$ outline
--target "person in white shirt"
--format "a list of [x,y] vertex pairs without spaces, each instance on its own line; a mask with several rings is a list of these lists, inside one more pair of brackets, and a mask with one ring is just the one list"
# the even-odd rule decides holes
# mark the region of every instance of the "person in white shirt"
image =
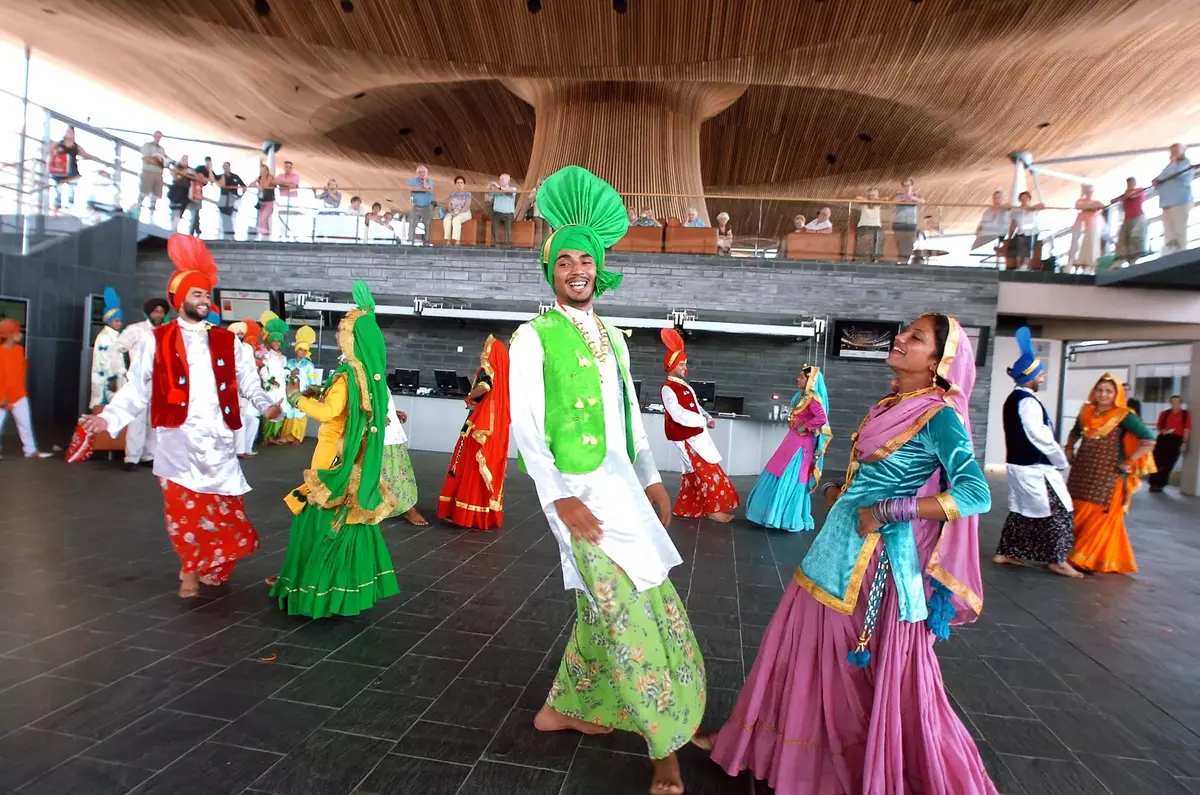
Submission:
[[117,434],[148,409],[159,440],[153,467],[162,487],[168,536],[181,562],[179,596],[185,599],[199,596],[200,585],[220,585],[231,576],[236,561],[258,549],[258,537],[245,512],[243,496],[249,489],[234,450],[234,433],[241,425],[238,395],[247,396],[266,417],[278,417],[282,410],[261,390],[252,353],[227,330],[207,323],[217,268],[203,243],[196,238],[175,233],[168,241],[168,252],[176,267],[167,292],[180,317],[154,330],[153,344],[143,345],[129,372],[129,379],[100,413],[79,418],[85,432]]
[[856,229],[856,257],[874,262],[878,260],[882,251],[882,232],[880,196],[879,188],[873,187],[867,191],[867,195],[857,200],[863,203],[859,205],[859,219]]
[[668,350],[664,360],[664,370],[669,374],[660,392],[665,411],[664,426],[666,436],[679,453],[683,474],[680,491],[673,513],[680,518],[706,518],[721,523],[729,523],[734,518],[731,512],[741,503],[737,491],[720,465],[722,459],[708,431],[716,427],[715,421],[701,405],[695,392],[685,379],[688,374],[688,360],[681,335],[674,329],[663,329],[660,335]]
[[[258,436],[261,418],[253,403],[245,397],[240,397],[240,405],[242,420],[242,427],[235,431],[234,440],[236,456],[240,459],[250,458],[257,455],[253,448]],[[249,319],[229,324],[228,329],[242,344],[248,347],[253,357],[262,330],[260,325],[255,321]]]
[[123,317],[117,294],[111,287],[104,290],[104,310],[102,319],[105,324],[94,341],[91,365],[91,393],[88,407],[94,409],[108,404],[113,396],[124,383],[126,371],[124,360],[118,347],[119,333],[122,327]]
[[991,196],[991,204],[982,214],[976,230],[977,242],[988,241],[995,249],[1008,234],[1010,225],[1010,209],[1004,206],[1004,192],[996,189]]
[[1009,225],[1010,233],[1008,255],[1010,266],[1018,270],[1027,270],[1031,267],[1033,254],[1040,231],[1038,213],[1046,206],[1042,203],[1032,204],[1032,193],[1023,190],[1018,196],[1019,206],[1011,211]]
[[141,147],[142,169],[140,178],[138,202],[133,214],[138,215],[145,199],[149,198],[149,221],[153,217],[157,200],[162,194],[164,169],[169,158],[165,150],[161,145],[161,140],[163,135],[161,131],[155,131],[151,139]]
[[[142,347],[148,343],[152,344],[154,330],[164,322],[169,310],[168,302],[160,298],[150,298],[143,304],[144,320],[126,326],[121,332],[117,341],[117,349],[127,358],[130,365],[139,358]],[[151,424],[148,410],[126,427],[125,448],[125,470],[134,472],[140,463],[152,462],[154,458],[155,442],[155,434]]]
[[556,307],[517,329],[510,350],[511,431],[558,545],[565,587],[576,590],[577,620],[547,700],[533,721],[539,731],[571,730],[598,735],[617,729],[638,733],[645,740],[654,769],[652,793],[684,792],[676,751],[694,737],[703,716],[706,693],[703,662],[683,604],[667,574],[682,561],[665,529],[671,518],[670,500],[662,484],[636,402],[624,333],[595,316],[593,298],[619,285],[621,275],[604,270],[604,251],[620,240],[629,225],[624,206],[614,188],[579,166],[568,166],[547,178],[538,195],[539,205],[553,233],[542,248],[541,263],[545,277],[555,287]]
[[1044,367],[1034,351],[1030,329],[1023,327],[1016,332],[1021,355],[1008,372],[1016,384],[1003,409],[1010,510],[993,561],[998,564],[1021,565],[1025,559],[1047,563],[1051,571],[1066,577],[1079,578],[1084,576],[1067,561],[1074,543],[1073,504],[1061,473],[1069,466],[1064,450],[1056,441],[1049,414],[1035,393],[1045,380]]
[[827,206],[820,209],[817,217],[803,227],[806,232],[813,232],[827,234],[832,234],[833,226],[831,220],[831,208]]

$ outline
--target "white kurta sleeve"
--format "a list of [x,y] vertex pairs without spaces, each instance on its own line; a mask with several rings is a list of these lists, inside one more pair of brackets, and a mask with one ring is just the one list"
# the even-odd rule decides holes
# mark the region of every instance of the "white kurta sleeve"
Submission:
[[667,386],[664,385],[661,390],[661,396],[666,413],[677,423],[685,427],[696,428],[706,427],[707,421],[704,415],[684,408],[679,402],[675,392]]
[[241,396],[246,398],[260,413],[264,412],[276,403],[264,392],[252,348],[238,340],[235,344],[235,366],[239,392]]
[[661,476],[654,460],[648,436],[643,423],[641,412],[637,406],[633,405],[630,412],[632,427],[631,427],[634,450],[634,459],[633,464],[636,475],[643,490],[654,484],[661,483]]
[[1020,401],[1019,408],[1019,416],[1028,438],[1035,448],[1045,455],[1056,469],[1064,469],[1068,466],[1064,451],[1054,438],[1052,431],[1045,421],[1042,405],[1035,400],[1025,399]]
[[103,410],[102,415],[107,422],[109,434],[114,436],[149,408],[156,342],[152,337],[141,346],[127,373],[127,380]]
[[574,496],[555,464],[554,458],[546,442],[544,425],[545,407],[543,364],[543,350],[536,331],[526,325],[520,327],[514,336],[509,350],[510,364],[509,390],[510,396],[511,433],[518,446],[527,472],[534,481],[541,505],[545,508],[560,499]]

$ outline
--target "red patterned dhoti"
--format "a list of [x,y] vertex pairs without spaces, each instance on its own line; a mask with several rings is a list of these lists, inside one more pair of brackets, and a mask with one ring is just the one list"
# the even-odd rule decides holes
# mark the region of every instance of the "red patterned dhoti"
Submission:
[[195,492],[165,478],[158,478],[163,491],[165,520],[169,538],[181,562],[181,572],[186,573],[196,572],[209,584],[218,584],[227,580],[233,572],[235,562],[258,549],[258,535],[245,514],[243,497]]
[[707,462],[692,449],[691,445],[685,443],[692,471],[683,473],[680,492],[673,511],[674,515],[685,518],[700,518],[716,513],[728,512],[737,508],[740,503],[740,498],[734,486],[720,465]]

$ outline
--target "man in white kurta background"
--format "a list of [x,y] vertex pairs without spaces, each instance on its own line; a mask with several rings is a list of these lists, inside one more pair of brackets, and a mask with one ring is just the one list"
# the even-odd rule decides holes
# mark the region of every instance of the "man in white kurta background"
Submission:
[[[121,332],[117,342],[117,349],[128,358],[130,365],[139,357],[142,346],[153,340],[153,330],[163,323],[169,310],[169,304],[162,298],[150,298],[143,304],[144,320],[127,325]],[[127,471],[134,471],[140,463],[152,462],[154,458],[155,438],[148,411],[139,418],[130,423],[126,428],[125,447],[125,467]]]
[[122,312],[116,292],[109,287],[104,293],[104,306],[103,321],[105,325],[98,334],[93,346],[91,365],[89,408],[94,409],[107,404],[124,382],[126,370],[124,359],[118,347],[118,342],[123,320]]
[[1002,413],[1005,435],[1010,508],[993,561],[998,564],[1021,565],[1025,559],[1047,563],[1052,571],[1063,576],[1078,578],[1084,576],[1067,562],[1074,542],[1073,504],[1061,473],[1069,466],[1065,453],[1056,440],[1048,412],[1035,394],[1045,381],[1044,367],[1034,352],[1029,328],[1022,327],[1016,334],[1022,357],[1007,371],[1017,384],[1004,405]]

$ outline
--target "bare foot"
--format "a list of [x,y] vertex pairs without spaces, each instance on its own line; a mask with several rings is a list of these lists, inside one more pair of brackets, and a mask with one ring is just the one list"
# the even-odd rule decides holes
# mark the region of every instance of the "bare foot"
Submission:
[[544,705],[535,717],[534,724],[535,729],[545,732],[571,730],[590,735],[608,734],[612,732],[611,728],[597,725],[566,716],[554,710],[547,705]]
[[993,562],[997,564],[1019,566],[1023,566],[1023,564],[1020,560],[1006,556],[997,554],[993,558]]
[[265,578],[264,582],[269,586],[273,586],[277,582],[279,578],[278,576],[273,576]]
[[210,586],[217,586],[221,583],[211,577],[205,576],[200,576],[199,579],[199,583],[203,585]]
[[728,523],[733,521],[735,517],[729,513],[721,512],[708,514],[708,518],[713,521],[720,523]]
[[691,743],[695,746],[706,752],[711,752],[713,747],[713,741],[711,735],[702,734],[698,732],[691,738]]
[[404,516],[405,520],[412,525],[418,527],[427,527],[429,523],[419,512],[414,505]]
[[1071,578],[1082,579],[1085,575],[1066,562],[1050,564],[1049,569],[1053,572],[1062,576]]
[[680,768],[676,754],[673,753],[666,758],[659,760],[652,759],[651,762],[654,767],[653,781],[650,791],[652,795],[683,795],[684,791]]
[[178,594],[181,599],[188,599],[197,597],[199,594],[199,578],[198,574],[194,572],[180,574],[180,586]]

